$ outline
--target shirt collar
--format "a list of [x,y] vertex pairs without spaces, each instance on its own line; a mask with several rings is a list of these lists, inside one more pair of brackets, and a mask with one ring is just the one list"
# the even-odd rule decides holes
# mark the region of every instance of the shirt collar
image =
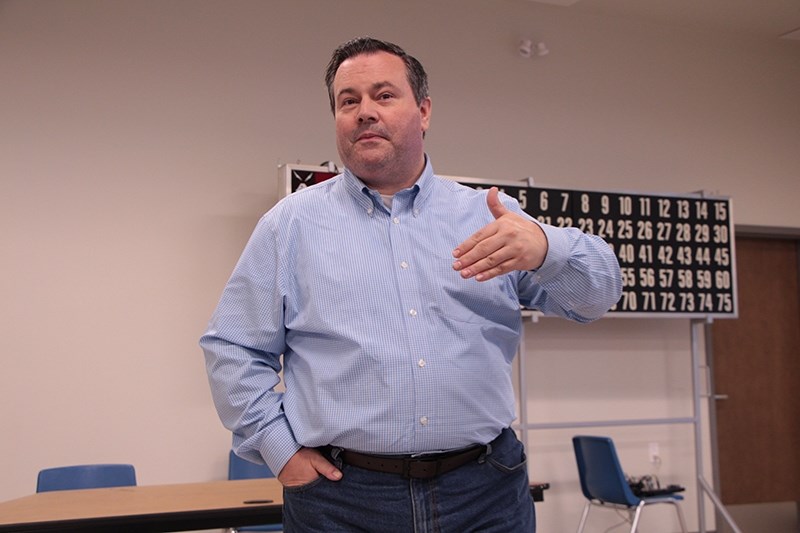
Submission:
[[[344,184],[347,191],[366,212],[371,215],[377,206],[384,206],[379,193],[371,189],[359,178],[347,168],[345,167],[343,172]],[[421,209],[427,199],[430,195],[435,183],[435,179],[430,159],[426,153],[425,160],[425,165],[421,174],[416,183],[411,187],[398,192],[397,194],[410,190],[414,196],[413,204],[415,211]]]

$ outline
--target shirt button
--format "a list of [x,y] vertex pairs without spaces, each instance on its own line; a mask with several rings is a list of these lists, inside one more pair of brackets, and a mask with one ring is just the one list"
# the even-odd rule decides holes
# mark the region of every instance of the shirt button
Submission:
[[426,365],[426,361],[424,359],[420,359],[417,364],[421,368],[425,366]]
[[410,309],[409,311],[409,315],[413,317],[413,316],[417,316],[417,311],[414,309]]
[[421,425],[426,426],[428,423],[428,417],[424,416],[422,416],[419,421]]
[[409,266],[407,262],[406,261],[402,261],[400,264],[401,268],[403,269],[407,269]]
[[416,217],[418,216],[420,212],[419,209],[414,209],[413,212],[413,216]]
[[367,212],[368,215],[372,216],[374,211],[375,210],[371,207],[369,207],[366,212]]
[[395,224],[399,224],[400,222],[399,218],[398,217],[394,217],[393,219],[393,223]]

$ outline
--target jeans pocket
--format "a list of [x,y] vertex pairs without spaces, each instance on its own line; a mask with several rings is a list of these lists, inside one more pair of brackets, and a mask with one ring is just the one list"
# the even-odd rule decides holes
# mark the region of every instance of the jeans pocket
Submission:
[[298,493],[305,492],[313,488],[319,484],[324,478],[323,476],[318,476],[317,478],[307,483],[301,485],[291,486],[284,486],[283,489],[285,493]]
[[514,441],[514,445],[507,447],[507,449],[494,451],[486,457],[486,462],[497,470],[503,473],[509,474],[520,470],[526,468],[527,462],[527,458],[522,444]]

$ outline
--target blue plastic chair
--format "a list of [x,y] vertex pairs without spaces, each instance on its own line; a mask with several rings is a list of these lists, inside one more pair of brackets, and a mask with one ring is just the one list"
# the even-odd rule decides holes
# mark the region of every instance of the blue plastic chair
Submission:
[[[228,480],[271,478],[275,477],[274,473],[266,465],[253,463],[238,456],[231,450],[229,453],[229,465]],[[282,524],[269,524],[253,526],[246,526],[229,529],[230,533],[257,531],[282,531]]]
[[578,468],[581,489],[587,500],[577,532],[583,532],[591,507],[596,506],[629,511],[631,522],[630,533],[636,533],[642,511],[646,505],[661,504],[669,504],[674,506],[677,512],[682,531],[686,533],[687,529],[684,517],[678,502],[683,499],[681,495],[675,494],[642,498],[635,495],[627,482],[612,440],[608,437],[588,436],[574,436],[572,441]]
[[128,464],[92,464],[88,465],[67,466],[44,469],[39,472],[37,482],[37,493],[42,492],[110,487],[133,486],[137,485],[134,466]]

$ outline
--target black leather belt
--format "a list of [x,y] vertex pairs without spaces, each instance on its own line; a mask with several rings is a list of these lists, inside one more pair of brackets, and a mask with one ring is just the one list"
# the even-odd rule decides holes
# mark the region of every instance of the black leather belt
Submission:
[[416,456],[402,455],[370,455],[342,449],[338,455],[334,452],[339,449],[329,446],[319,448],[323,453],[335,459],[339,459],[346,464],[372,471],[402,475],[407,478],[428,479],[449,472],[477,459],[488,450],[486,445],[477,445],[461,450]]

